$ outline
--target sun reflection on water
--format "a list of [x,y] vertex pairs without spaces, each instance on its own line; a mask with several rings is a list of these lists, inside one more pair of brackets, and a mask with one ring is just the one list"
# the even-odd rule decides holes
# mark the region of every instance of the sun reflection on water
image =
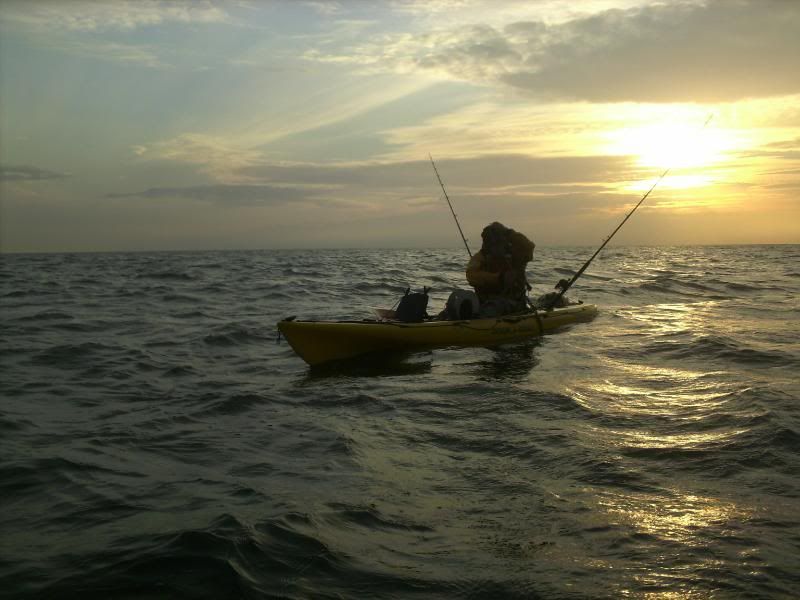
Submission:
[[[665,303],[648,306],[646,311],[639,308],[620,311],[626,318],[640,324],[645,323],[649,329],[648,333],[655,334],[669,334],[700,331],[704,329],[706,313],[714,308],[719,302],[714,300],[689,303]],[[657,277],[652,281],[638,282],[643,285],[658,283]]]
[[[751,512],[732,502],[710,496],[684,492],[678,489],[667,489],[658,494],[598,492],[595,506],[605,514],[610,525],[630,531],[626,537],[647,545],[647,537],[666,550],[652,556],[649,561],[631,570],[631,579],[637,583],[631,587],[637,591],[636,597],[659,599],[685,599],[713,597],[696,587],[704,571],[723,568],[725,563],[709,553],[715,539],[734,535],[739,525],[752,517]],[[629,596],[631,591],[621,590],[621,596]],[[641,595],[641,590],[651,588],[645,595]]]
[[748,518],[749,514],[734,503],[717,498],[682,492],[676,489],[670,489],[659,495],[651,494],[641,494],[632,495],[623,493],[601,492],[597,500],[597,505],[604,510],[612,524],[628,526],[638,533],[650,535],[689,546],[696,546],[701,538],[708,544],[708,535],[699,535],[702,529],[715,528],[722,534],[733,524]]
[[737,396],[747,390],[725,382],[725,372],[707,372],[667,367],[656,367],[605,359],[610,371],[618,374],[614,381],[607,380],[584,382],[580,388],[573,388],[568,391],[577,403],[596,414],[604,415],[613,421],[592,428],[610,447],[638,450],[644,449],[686,451],[705,449],[726,444],[748,432],[749,428],[715,425],[715,419],[728,410],[728,406],[736,401]]
[[730,441],[738,436],[748,432],[748,429],[729,430],[707,433],[681,434],[674,433],[668,434],[660,434],[607,429],[606,432],[614,435],[613,444],[620,447],[644,449],[685,450],[700,449],[715,443],[721,443]]
[[697,413],[698,408],[704,413],[724,405],[733,394],[746,391],[723,381],[726,372],[720,371],[701,372],[693,370],[625,363],[619,360],[605,359],[606,365],[619,374],[618,382],[607,380],[584,382],[582,388],[573,388],[568,391],[576,401],[589,410],[604,412],[609,410],[640,414],[673,416],[679,419],[693,419],[702,418],[702,414]]

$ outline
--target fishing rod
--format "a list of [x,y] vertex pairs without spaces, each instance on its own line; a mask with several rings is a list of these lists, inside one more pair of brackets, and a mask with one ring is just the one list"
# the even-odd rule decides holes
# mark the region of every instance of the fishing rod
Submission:
[[464,235],[456,214],[454,211],[453,207],[441,178],[433,160],[431,155],[429,154],[430,160],[439,183],[444,193],[444,196],[450,209],[460,234],[470,258],[472,257],[472,253],[469,248],[467,241]]
[[[625,217],[622,221],[606,239],[603,243],[575,274],[565,285],[557,285],[558,293],[551,298],[547,303],[545,307],[549,311],[563,296],[566,292],[585,271],[594,259],[602,250],[627,221],[670,171],[672,167],[668,167],[660,176],[651,187]],[[708,116],[703,126],[704,130],[713,117],[713,113]]]

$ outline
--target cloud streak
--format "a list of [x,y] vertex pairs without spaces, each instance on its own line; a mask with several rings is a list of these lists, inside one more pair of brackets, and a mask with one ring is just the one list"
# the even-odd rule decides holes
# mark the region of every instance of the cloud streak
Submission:
[[65,40],[57,41],[53,40],[53,48],[59,51],[97,60],[122,63],[133,66],[139,66],[151,68],[166,68],[167,64],[163,62],[154,49],[144,45],[128,44],[103,41],[81,40]]
[[67,174],[27,165],[10,166],[12,165],[0,165],[0,181],[38,181],[58,179],[68,178]]
[[112,2],[76,1],[66,2],[48,2],[8,1],[4,2],[0,20],[24,28],[39,31],[61,30],[91,32],[107,30],[117,30],[128,31],[144,27],[151,27],[169,23],[195,24],[200,23],[216,23],[229,22],[230,18],[224,10],[208,1],[125,0]]
[[[437,210],[440,191],[427,160],[384,163],[338,164],[275,164],[265,163],[240,167],[233,177],[248,183],[217,183],[193,186],[153,187],[139,191],[107,194],[106,199],[185,200],[222,207],[269,207],[311,205],[352,215],[355,219],[378,214],[411,214]],[[592,204],[602,205],[618,193],[610,181],[639,175],[629,157],[598,156],[582,157],[533,157],[522,155],[490,155],[464,159],[441,160],[437,165],[452,195],[473,205],[482,203],[497,208],[499,202],[509,207],[544,201],[560,205],[575,198],[593,197]]]
[[196,186],[151,188],[136,192],[107,194],[105,198],[112,199],[138,198],[143,199],[185,199],[228,206],[264,206],[281,204],[311,199],[312,191],[294,187],[263,185],[241,185],[213,184]]
[[[448,186],[491,189],[530,185],[591,183],[627,180],[639,176],[640,171],[634,168],[631,158],[616,156],[595,156],[533,157],[520,154],[510,154],[438,161],[437,166]],[[330,165],[306,164],[266,164],[244,167],[239,172],[246,177],[287,184],[306,184],[365,187],[381,189],[406,188],[430,188],[433,194],[437,186],[428,160],[386,163],[374,163]]]

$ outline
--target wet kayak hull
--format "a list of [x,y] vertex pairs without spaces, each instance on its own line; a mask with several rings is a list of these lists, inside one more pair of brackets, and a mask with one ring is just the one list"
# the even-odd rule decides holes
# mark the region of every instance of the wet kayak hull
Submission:
[[311,366],[337,360],[342,360],[369,353],[453,346],[490,346],[516,340],[539,336],[569,324],[591,320],[597,313],[596,305],[582,304],[553,310],[494,318],[459,321],[428,321],[420,323],[406,323],[390,321],[308,321],[286,320],[278,322],[279,331],[299,356]]

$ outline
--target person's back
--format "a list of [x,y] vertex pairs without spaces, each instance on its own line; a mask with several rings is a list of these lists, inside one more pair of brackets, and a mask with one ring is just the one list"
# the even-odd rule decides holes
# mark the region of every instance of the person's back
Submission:
[[529,288],[525,273],[526,267],[532,258],[535,244],[522,234],[506,227],[499,223],[495,222],[485,227],[482,233],[482,249],[472,257],[467,267],[466,274],[467,280],[475,289],[480,301],[482,316],[495,316],[523,311],[527,308],[526,295]]

